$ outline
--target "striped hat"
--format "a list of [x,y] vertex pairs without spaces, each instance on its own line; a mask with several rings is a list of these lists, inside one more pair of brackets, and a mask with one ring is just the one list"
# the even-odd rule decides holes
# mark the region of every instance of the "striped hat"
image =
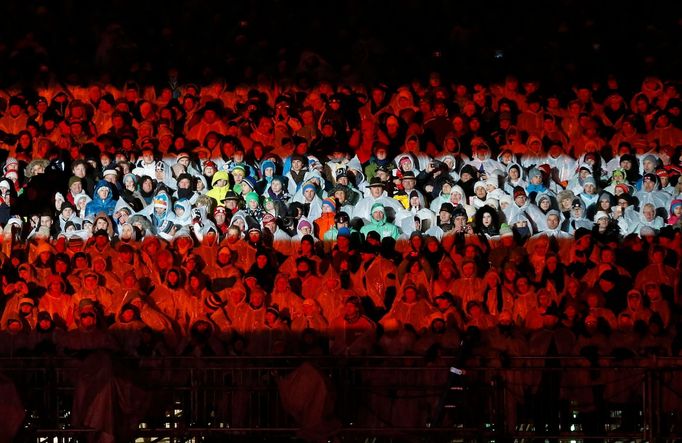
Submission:
[[209,310],[214,311],[222,307],[226,304],[219,295],[211,293],[204,301],[205,305]]

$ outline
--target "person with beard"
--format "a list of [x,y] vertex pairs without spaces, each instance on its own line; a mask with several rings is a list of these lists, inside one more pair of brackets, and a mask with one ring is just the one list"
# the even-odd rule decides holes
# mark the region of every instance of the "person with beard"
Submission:
[[330,351],[332,355],[362,355],[370,351],[376,340],[376,324],[362,313],[362,303],[359,297],[355,296],[350,296],[344,303],[343,313],[334,319],[330,325]]

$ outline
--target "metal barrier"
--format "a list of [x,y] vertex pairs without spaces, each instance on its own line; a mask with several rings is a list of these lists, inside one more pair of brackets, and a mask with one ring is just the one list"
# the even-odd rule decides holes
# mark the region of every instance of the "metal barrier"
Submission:
[[[138,402],[143,413],[129,437],[144,441],[222,441],[227,434],[233,439],[251,440],[259,434],[264,440],[297,434],[299,424],[284,410],[276,381],[306,361],[313,363],[336,390],[334,413],[341,421],[340,436],[346,441],[360,441],[369,436],[426,441],[522,439],[597,440],[670,440],[682,437],[682,379],[676,359],[642,360],[619,362],[606,359],[591,365],[581,358],[512,358],[506,366],[470,367],[460,376],[453,377],[450,369],[455,361],[448,359],[427,363],[416,357],[369,357],[352,359],[287,357],[272,358],[231,357],[217,358],[111,359],[115,367],[110,375],[128,384],[114,386]],[[97,431],[73,425],[74,399],[80,382],[84,381],[82,360],[15,358],[0,360],[0,373],[14,382],[27,413],[18,441],[86,441]]]

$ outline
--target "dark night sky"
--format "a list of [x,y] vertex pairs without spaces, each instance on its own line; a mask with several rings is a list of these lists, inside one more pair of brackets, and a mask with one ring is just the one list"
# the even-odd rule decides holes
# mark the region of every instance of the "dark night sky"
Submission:
[[601,78],[610,73],[629,76],[639,82],[642,75],[655,74],[667,78],[679,78],[682,49],[682,19],[679,8],[668,2],[656,7],[629,6],[597,7],[594,2],[554,1],[533,6],[524,2],[479,2],[406,0],[394,2],[367,1],[297,2],[262,0],[249,2],[173,1],[52,2],[44,1],[3,1],[0,10],[6,18],[0,34],[1,81],[6,84],[22,79],[31,83],[43,65],[61,78],[84,81],[109,78],[117,82],[130,78],[153,80],[165,77],[167,68],[177,65],[185,78],[200,81],[222,76],[230,82],[255,81],[259,73],[300,82],[300,55],[305,50],[317,52],[330,67],[316,71],[329,79],[403,82],[436,68],[451,78],[465,81],[498,79],[508,72],[560,84],[581,79]]

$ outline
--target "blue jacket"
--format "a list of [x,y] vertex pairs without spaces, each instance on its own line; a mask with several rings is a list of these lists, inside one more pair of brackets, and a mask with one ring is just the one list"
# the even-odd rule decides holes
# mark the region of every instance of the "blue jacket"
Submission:
[[[85,217],[98,214],[99,212],[103,212],[108,216],[112,216],[115,210],[116,202],[113,198],[113,192],[110,183],[104,180],[100,180],[95,187],[94,190],[93,200],[87,204],[85,211]],[[106,199],[101,199],[98,192],[102,187],[106,187],[109,192]]]

